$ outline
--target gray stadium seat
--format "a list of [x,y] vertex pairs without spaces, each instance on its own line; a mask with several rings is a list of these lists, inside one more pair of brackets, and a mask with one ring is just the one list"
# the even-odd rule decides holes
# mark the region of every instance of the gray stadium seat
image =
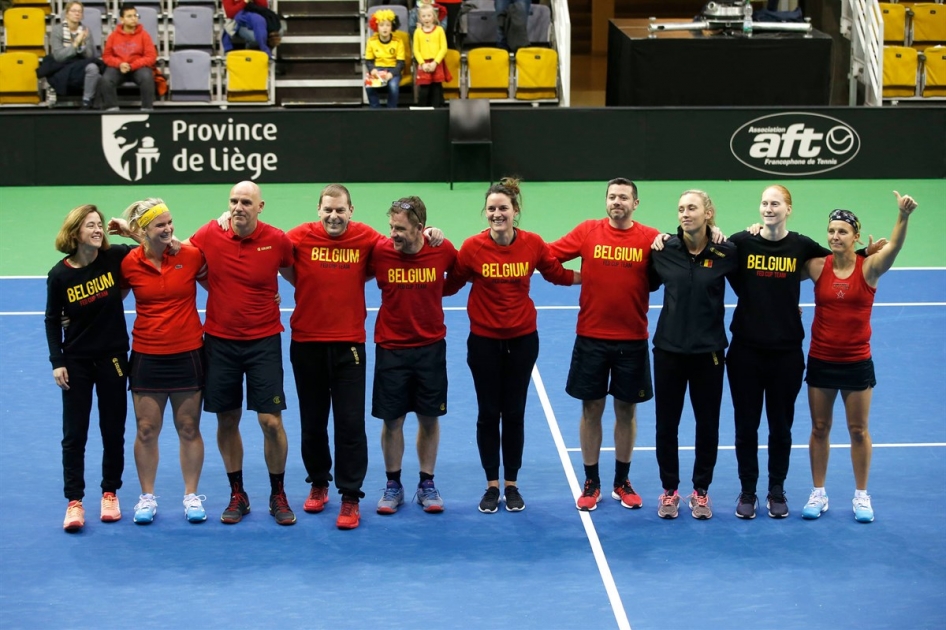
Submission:
[[215,45],[216,39],[214,32],[214,10],[205,6],[192,5],[190,6],[178,6],[173,11],[173,23],[174,27],[173,50],[192,49],[198,49],[212,51]]
[[83,7],[83,17],[82,24],[87,27],[98,52],[98,56],[102,53],[104,44],[102,12],[99,8],[85,5]]
[[169,65],[170,75],[170,83],[169,96],[171,101],[204,102],[212,102],[211,56],[208,52],[201,50],[175,50],[170,55]]
[[550,42],[551,10],[548,6],[533,4],[530,11],[527,27],[527,31],[529,39],[533,45],[548,45]]

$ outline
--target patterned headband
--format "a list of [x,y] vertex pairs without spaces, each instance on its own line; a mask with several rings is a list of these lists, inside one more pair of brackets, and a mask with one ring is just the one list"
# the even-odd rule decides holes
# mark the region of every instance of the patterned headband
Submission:
[[854,228],[856,233],[860,233],[861,225],[857,217],[851,211],[840,209],[834,209],[829,215],[829,221],[843,221],[849,223]]

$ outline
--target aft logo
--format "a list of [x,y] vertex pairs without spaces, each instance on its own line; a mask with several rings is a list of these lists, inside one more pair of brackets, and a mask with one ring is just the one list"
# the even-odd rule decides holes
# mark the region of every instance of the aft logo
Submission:
[[796,112],[788,112],[760,117],[745,124],[735,131],[730,140],[731,151],[735,158],[752,169],[776,175],[798,176],[819,174],[839,168],[853,160],[860,150],[860,139],[855,129],[839,119],[819,114]]
[[101,119],[102,137],[102,148],[107,161],[114,172],[128,181],[139,181],[151,172],[160,157],[160,152],[155,145],[154,134],[148,115],[102,115]]

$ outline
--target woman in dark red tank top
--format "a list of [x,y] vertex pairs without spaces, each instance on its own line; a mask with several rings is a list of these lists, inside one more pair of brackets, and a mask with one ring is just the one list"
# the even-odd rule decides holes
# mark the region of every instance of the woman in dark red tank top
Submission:
[[918,204],[911,198],[895,192],[898,204],[898,216],[887,247],[865,259],[855,255],[854,247],[860,236],[860,223],[854,214],[845,210],[835,210],[829,215],[828,244],[832,254],[810,265],[809,271],[815,283],[815,311],[806,379],[812,423],[809,452],[814,489],[802,512],[803,519],[815,519],[828,509],[828,499],[824,488],[829,454],[833,407],[839,390],[844,403],[851,443],[851,454],[856,486],[852,507],[857,522],[872,522],[874,515],[867,489],[872,447],[868,426],[872,387],[876,384],[870,350],[870,312],[879,278],[891,267],[905,241],[908,219]]

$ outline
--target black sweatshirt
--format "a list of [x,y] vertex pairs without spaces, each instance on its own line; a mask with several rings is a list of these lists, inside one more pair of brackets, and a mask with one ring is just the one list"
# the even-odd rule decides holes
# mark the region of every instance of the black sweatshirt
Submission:
[[[121,262],[132,248],[126,245],[113,245],[108,249],[99,251],[95,261],[83,268],[71,268],[63,259],[50,270],[47,280],[47,303],[45,317],[46,336],[53,369],[65,366],[64,355],[80,358],[95,358],[128,351],[129,341],[123,309],[121,285]],[[64,313],[70,321],[63,340],[61,317]]]

